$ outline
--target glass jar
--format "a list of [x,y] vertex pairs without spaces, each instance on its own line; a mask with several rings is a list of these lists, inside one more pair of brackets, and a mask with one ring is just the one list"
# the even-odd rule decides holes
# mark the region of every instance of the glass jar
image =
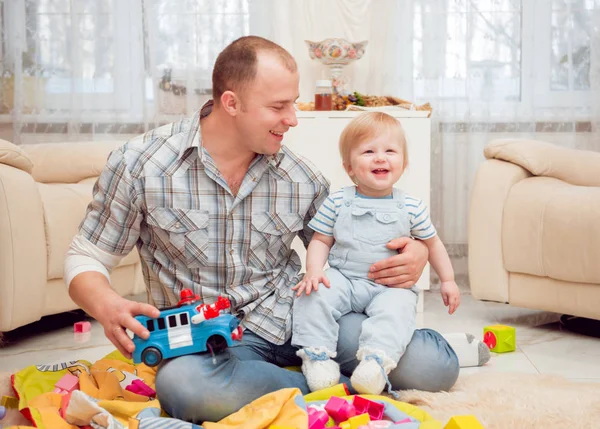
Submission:
[[332,101],[333,88],[331,80],[316,80],[315,99],[315,111],[328,111],[332,110],[333,106]]

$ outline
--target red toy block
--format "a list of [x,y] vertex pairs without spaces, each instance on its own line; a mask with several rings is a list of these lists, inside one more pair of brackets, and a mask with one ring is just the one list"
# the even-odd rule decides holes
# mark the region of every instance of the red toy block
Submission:
[[385,405],[359,396],[355,396],[353,400],[353,405],[356,411],[356,414],[361,414],[368,413],[372,421],[373,420],[381,420],[383,416]]
[[329,420],[329,416],[326,411],[318,410],[312,407],[308,407],[307,411],[308,415],[308,429],[325,429],[325,426]]
[[336,423],[345,421],[357,414],[354,406],[344,399],[338,397],[332,396],[328,401],[325,406],[325,411],[333,418]]
[[156,392],[142,381],[143,380],[136,379],[129,385],[124,389],[133,393],[134,393],[152,398],[156,396]]
[[91,323],[88,321],[82,321],[80,322],[76,322],[74,325],[74,333],[83,333],[90,332],[91,330]]
[[79,389],[79,382],[78,378],[70,373],[66,373],[55,385],[55,389],[53,391],[54,393],[65,394],[69,393],[75,390]]

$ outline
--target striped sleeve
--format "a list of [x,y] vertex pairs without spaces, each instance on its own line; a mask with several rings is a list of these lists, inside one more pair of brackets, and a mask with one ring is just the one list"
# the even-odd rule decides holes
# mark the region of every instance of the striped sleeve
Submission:
[[408,209],[410,220],[411,235],[415,238],[422,240],[430,239],[438,234],[430,219],[428,208],[421,200],[410,196],[406,196],[406,205]]
[[333,236],[333,229],[338,216],[343,199],[343,191],[337,191],[329,196],[323,203],[311,221],[308,226],[315,231],[329,236]]

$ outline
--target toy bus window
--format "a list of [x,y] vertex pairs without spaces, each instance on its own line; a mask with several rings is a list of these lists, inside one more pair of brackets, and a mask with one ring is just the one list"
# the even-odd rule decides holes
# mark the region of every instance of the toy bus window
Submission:
[[187,313],[183,313],[181,314],[180,315],[180,319],[181,325],[188,325],[189,323],[188,319],[188,315]]
[[175,315],[172,315],[168,316],[168,323],[170,328],[176,327],[177,325],[177,320]]
[[155,328],[154,324],[154,320],[150,319],[148,320],[147,321],[147,328],[149,332],[153,332]]
[[165,328],[166,327],[164,318],[160,317],[157,319],[158,329],[160,330],[164,330]]

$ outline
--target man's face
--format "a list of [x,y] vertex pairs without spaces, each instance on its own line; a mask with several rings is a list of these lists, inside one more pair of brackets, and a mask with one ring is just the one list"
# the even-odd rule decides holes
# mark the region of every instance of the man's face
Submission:
[[260,154],[271,155],[276,153],[280,150],[284,134],[289,128],[297,125],[297,121],[294,104],[299,95],[299,76],[297,72],[290,72],[276,56],[266,53],[259,53],[256,78],[239,95],[242,107],[236,118],[236,123],[243,146],[250,151]]

